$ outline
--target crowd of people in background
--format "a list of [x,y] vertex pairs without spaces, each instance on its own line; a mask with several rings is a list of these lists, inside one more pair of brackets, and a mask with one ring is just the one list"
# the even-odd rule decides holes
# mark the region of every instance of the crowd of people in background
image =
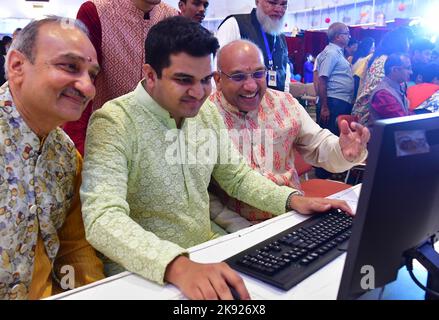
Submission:
[[[424,83],[424,74],[428,69],[435,70],[435,66],[439,61],[433,55],[434,44],[427,39],[421,38],[416,38],[410,27],[400,27],[385,34],[383,38],[373,54],[371,53],[363,59],[368,62],[366,68],[359,66],[358,71],[359,83],[356,98],[352,112],[358,118],[360,123],[369,125],[371,105],[371,96],[374,91],[385,79],[386,75],[385,65],[390,55],[403,55],[409,58],[410,64],[405,63],[408,58],[397,59],[396,65],[392,65],[392,69],[406,70],[408,74],[408,79],[400,82],[400,94],[405,100],[407,97],[408,88],[415,86],[419,89],[418,85]],[[399,115],[406,115],[411,113],[410,110],[416,110],[415,113],[429,112],[425,105],[419,106],[435,93],[434,86],[424,86],[420,88],[428,87],[428,90],[422,90],[423,94],[416,94],[416,98],[414,98],[413,89],[411,90],[412,99],[409,100],[407,106],[409,113],[404,113]],[[395,117],[394,113],[380,114],[379,118],[384,118]],[[427,75],[428,81],[434,81],[432,77]],[[368,48],[371,40],[365,39]]]

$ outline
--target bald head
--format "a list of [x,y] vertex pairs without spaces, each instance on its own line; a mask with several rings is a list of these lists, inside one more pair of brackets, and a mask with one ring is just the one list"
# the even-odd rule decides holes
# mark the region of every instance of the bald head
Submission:
[[229,62],[229,60],[234,60],[237,56],[252,57],[259,58],[263,65],[263,54],[261,50],[257,45],[252,42],[248,40],[243,39],[239,39],[231,42],[224,46],[218,51],[217,56],[217,70],[223,70],[223,64]]
[[218,71],[214,76],[218,91],[221,91],[228,102],[242,112],[249,112],[258,109],[267,87],[266,80],[266,68],[264,64],[263,55],[260,49],[253,43],[247,40],[236,40],[221,48],[218,54],[217,63]]

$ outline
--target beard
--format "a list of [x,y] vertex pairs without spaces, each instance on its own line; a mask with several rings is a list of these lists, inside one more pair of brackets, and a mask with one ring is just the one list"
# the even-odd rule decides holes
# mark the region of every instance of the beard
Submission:
[[269,16],[265,14],[259,6],[257,6],[256,9],[256,15],[259,22],[261,24],[262,28],[265,32],[274,36],[281,34],[284,23],[285,18],[284,20],[285,14],[281,19],[277,20],[274,20]]

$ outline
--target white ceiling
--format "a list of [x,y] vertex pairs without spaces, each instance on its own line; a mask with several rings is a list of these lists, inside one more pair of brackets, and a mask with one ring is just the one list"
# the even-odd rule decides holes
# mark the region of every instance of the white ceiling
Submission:
[[82,0],[51,0],[48,2],[40,2],[20,0],[11,1],[9,0],[0,0],[0,18],[25,18],[29,19],[47,14],[55,14],[65,16],[74,17],[80,5],[86,1]]
[[[42,2],[19,0],[0,0],[0,18],[25,18],[29,19],[46,14],[54,14],[72,17],[76,16],[76,12],[81,4],[87,0],[51,0],[48,2]],[[207,17],[222,17],[234,13],[242,13],[247,12],[255,5],[255,0],[210,0],[210,4]],[[315,7],[346,3],[356,1],[354,0],[289,0],[289,10],[297,10],[304,9],[308,7]],[[162,0],[165,2],[177,8],[178,0]],[[34,5],[41,6],[34,9]]]

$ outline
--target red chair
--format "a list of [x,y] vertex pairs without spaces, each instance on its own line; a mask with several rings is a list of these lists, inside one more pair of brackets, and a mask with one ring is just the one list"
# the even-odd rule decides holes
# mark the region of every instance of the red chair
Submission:
[[295,160],[294,162],[296,170],[299,176],[303,176],[305,180],[301,182],[301,187],[306,196],[313,197],[327,197],[338,192],[345,190],[351,187],[351,185],[345,183],[332,180],[318,179],[308,179],[308,173],[314,168],[309,164],[308,164],[298,152],[294,149],[294,154]]

